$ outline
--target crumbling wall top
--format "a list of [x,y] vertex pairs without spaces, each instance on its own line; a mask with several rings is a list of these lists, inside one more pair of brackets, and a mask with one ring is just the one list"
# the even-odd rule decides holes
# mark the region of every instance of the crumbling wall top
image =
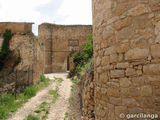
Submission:
[[6,29],[10,29],[12,32],[13,33],[27,33],[32,32],[32,24],[34,24],[34,23],[20,22],[0,22],[0,34],[4,33]]

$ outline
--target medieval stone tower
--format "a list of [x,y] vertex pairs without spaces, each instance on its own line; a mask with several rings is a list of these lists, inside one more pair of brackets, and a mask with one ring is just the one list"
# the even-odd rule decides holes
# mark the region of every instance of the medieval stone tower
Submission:
[[93,23],[94,45],[94,56],[95,76],[94,80],[95,86],[95,114],[96,120],[120,120],[120,113],[128,114],[143,113],[160,114],[160,21],[160,0],[93,0]]

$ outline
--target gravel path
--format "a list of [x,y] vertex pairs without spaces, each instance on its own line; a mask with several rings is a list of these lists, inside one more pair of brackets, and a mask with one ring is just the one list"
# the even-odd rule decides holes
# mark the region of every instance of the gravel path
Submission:
[[[68,110],[69,103],[68,100],[70,96],[70,92],[72,83],[68,78],[67,80],[67,73],[52,73],[54,74],[50,74],[44,75],[47,77],[51,79],[52,80],[55,78],[53,77],[62,78],[63,78],[63,81],[59,87],[59,98],[55,101],[57,102],[51,105],[51,109],[49,111],[48,119],[46,120],[64,120],[65,112],[69,111]],[[24,120],[28,115],[29,114],[44,101],[44,98],[46,98],[50,89],[54,89],[56,88],[56,84],[54,81],[53,83],[39,92],[38,92],[36,96],[32,98],[19,109],[18,110],[12,117],[7,120]]]
[[64,81],[62,82],[60,87],[59,88],[59,95],[60,95],[55,104],[52,104],[48,117],[48,119],[46,120],[64,120],[65,114],[67,112],[68,112],[69,103],[68,100],[70,96],[71,87],[72,83],[70,79],[67,79],[67,75],[66,73],[62,73],[60,74],[54,74],[54,76],[59,78],[63,78]]

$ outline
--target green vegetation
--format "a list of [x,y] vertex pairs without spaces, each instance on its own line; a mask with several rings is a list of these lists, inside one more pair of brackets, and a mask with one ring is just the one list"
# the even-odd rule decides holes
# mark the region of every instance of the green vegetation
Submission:
[[27,120],[39,120],[39,118],[35,116],[30,114],[29,116],[28,114]]
[[60,88],[56,87],[56,90],[49,90],[49,94],[53,95],[53,99],[52,101],[54,104],[59,96],[58,91],[59,93],[59,89]]
[[44,102],[40,104],[40,109],[42,109],[46,107],[47,104],[48,103]]
[[71,97],[70,96],[68,100],[69,102],[69,103],[74,99]]
[[55,81],[59,82],[57,83],[62,83],[63,79],[62,78],[58,78],[54,77]]
[[[10,54],[12,52],[9,47],[10,40],[12,39],[13,33],[12,35],[11,30],[6,29],[6,30],[3,35],[3,39],[2,46],[0,50],[0,72],[4,67],[5,63],[7,60],[7,58]],[[18,51],[18,55],[16,59],[13,64],[9,73],[13,72],[15,67],[18,65],[19,65],[19,64],[21,61],[20,51]]]
[[20,51],[18,51],[18,55],[17,58],[14,63],[12,67],[10,72],[13,72],[15,68],[15,67],[19,65],[21,61],[21,58]]
[[[26,102],[28,101],[28,99],[36,95],[37,92],[47,85],[49,85],[49,79],[48,79],[43,76],[41,76],[40,80],[41,82],[35,85],[26,87],[24,91],[24,93],[21,93],[17,94],[17,96],[15,100],[15,96],[11,94],[7,93],[9,94],[0,94],[0,120],[4,120],[8,118],[11,114],[13,112],[14,112]],[[31,119],[32,120],[29,116],[29,120]]]
[[90,59],[92,59],[93,55],[93,38],[91,34],[87,36],[89,37],[88,38],[89,42],[85,43],[83,43],[82,48],[82,50],[74,53],[72,56],[75,66],[75,69],[69,73],[69,77],[71,77],[75,75],[75,74],[79,74],[79,73],[82,69],[87,64]]
[[42,102],[39,106],[39,108],[33,112],[37,114],[34,116],[37,116],[43,120],[45,120],[46,119],[48,114],[49,114],[49,111],[50,103]]
[[78,78],[71,78],[72,83],[76,84],[78,82]]
[[24,95],[28,97],[29,98],[30,98],[36,95],[37,92],[43,88],[48,86],[50,82],[50,81],[47,77],[46,79],[44,75],[41,75],[40,78],[40,83],[32,86],[28,86],[24,91]]
[[[45,77],[46,76],[42,75],[40,77],[40,82],[43,82],[45,86],[48,86],[50,83],[50,79]],[[42,85],[42,87],[43,87],[43,86]]]
[[9,47],[9,41],[11,40],[12,36],[11,30],[6,29],[5,33],[3,35],[3,39],[4,39],[2,43],[2,46],[0,50],[0,72],[2,70],[4,66],[8,56],[11,52],[10,48]]
[[74,92],[74,86],[72,84],[71,88],[71,92]]

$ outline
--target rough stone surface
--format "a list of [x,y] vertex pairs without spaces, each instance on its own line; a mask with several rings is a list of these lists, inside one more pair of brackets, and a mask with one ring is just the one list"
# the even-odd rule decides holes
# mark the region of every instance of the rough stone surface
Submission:
[[[160,114],[160,107],[158,107],[160,99],[159,97],[160,87],[159,75],[160,71],[160,14],[159,16],[160,8],[160,0],[93,0],[93,26],[94,46],[99,49],[94,49],[94,61],[101,60],[101,64],[97,67],[95,62],[94,82],[95,88],[101,88],[103,87],[103,91],[95,89],[96,96],[94,96],[95,106],[95,120],[121,120],[119,117],[120,113],[125,113],[129,114],[138,113],[155,113]],[[104,94],[106,99],[102,99],[104,95],[103,92],[107,90],[107,94]],[[103,59],[104,56],[110,57],[110,60]],[[104,51],[104,55],[99,53],[100,49]],[[99,77],[104,74],[107,74],[107,77]],[[107,105],[108,111],[104,110]],[[101,47],[103,43],[105,46]],[[103,117],[101,114],[99,113],[103,113]],[[105,118],[104,116],[104,112],[105,112]]]
[[75,50],[76,51],[81,50],[82,46],[82,43],[88,42],[88,35],[92,33],[92,26],[90,25],[59,25],[44,23],[39,26],[39,39],[44,45],[45,66],[44,71],[45,73],[58,72],[64,72],[71,69],[73,65],[73,60],[72,62],[71,56]]

